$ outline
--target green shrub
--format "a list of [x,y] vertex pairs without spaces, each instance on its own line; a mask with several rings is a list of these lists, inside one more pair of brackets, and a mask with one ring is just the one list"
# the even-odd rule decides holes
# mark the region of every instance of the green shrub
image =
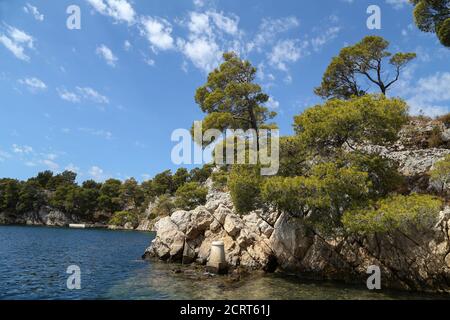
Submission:
[[434,127],[428,139],[428,146],[431,148],[438,148],[444,145],[445,143],[443,139],[442,140],[442,136],[440,128],[436,127]]
[[197,182],[190,182],[183,185],[176,191],[175,196],[175,206],[181,209],[186,210],[191,210],[198,206],[205,204],[208,191],[207,188],[203,187]]
[[311,174],[307,177],[275,177],[269,178],[263,183],[262,190],[262,199],[267,203],[275,206],[279,209],[295,216],[306,217],[318,227],[325,227],[338,226],[342,215],[344,211],[367,202],[369,197],[371,183],[366,172],[362,172],[353,167],[348,168],[344,167],[340,168],[334,163],[325,163],[316,166],[311,170]]
[[434,165],[434,169],[430,172],[431,182],[436,184],[440,187],[440,191],[443,195],[444,194],[448,192],[450,187],[450,155],[447,155],[443,160],[438,162]]
[[122,227],[126,225],[124,224],[131,223],[135,228],[139,223],[139,218],[137,214],[133,212],[125,211],[117,211],[119,212],[115,212],[109,222],[110,225],[120,226]]
[[350,153],[345,153],[340,160],[344,163],[348,163],[352,166],[363,172],[367,172],[368,176],[371,183],[369,187],[370,191],[370,197],[373,198],[385,197],[390,193],[400,190],[404,187],[405,181],[404,177],[398,172],[398,164],[394,161],[375,154],[367,154],[359,152],[354,152]]
[[220,170],[220,171],[212,173],[211,178],[213,182],[213,187],[217,190],[222,190],[222,191],[226,189],[228,178],[229,175],[227,171],[223,170]]
[[352,100],[329,100],[323,105],[319,105],[309,109],[299,116],[295,117],[294,127],[297,133],[310,148],[324,149],[331,147],[339,148],[345,144],[348,145],[369,142],[373,144],[385,144],[397,140],[398,134],[403,125],[407,123],[407,106],[405,102],[399,99],[390,99],[383,96],[375,95],[364,95],[366,96],[350,99]]
[[228,180],[228,186],[236,211],[241,214],[245,214],[250,212],[256,208],[260,202],[260,190],[262,181],[262,177],[260,175],[260,170],[259,166],[243,165],[234,165],[231,170]]
[[407,233],[410,227],[423,228],[430,227],[436,220],[442,206],[442,201],[429,195],[422,195],[415,194],[407,196],[399,195],[390,197],[379,201],[372,207],[368,209],[360,209],[350,210],[345,213],[342,220],[343,224],[349,232],[366,234],[391,232],[397,230]]
[[152,210],[151,213],[151,218],[155,218],[159,216],[164,217],[164,216],[168,216],[172,213],[175,208],[175,206],[172,199],[170,195],[164,194],[166,195],[161,195],[156,201],[155,205]]
[[16,207],[18,203],[20,194],[20,183],[18,180],[10,179],[0,179],[0,212],[15,213]]

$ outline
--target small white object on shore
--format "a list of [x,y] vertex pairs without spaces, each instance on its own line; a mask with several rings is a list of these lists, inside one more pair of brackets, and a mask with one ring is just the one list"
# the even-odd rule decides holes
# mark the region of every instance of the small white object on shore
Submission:
[[211,250],[208,263],[207,264],[207,272],[211,273],[220,274],[225,274],[228,272],[228,268],[225,256],[224,242],[222,241],[214,241],[211,246]]
[[69,228],[80,229],[84,229],[86,228],[86,224],[69,224]]

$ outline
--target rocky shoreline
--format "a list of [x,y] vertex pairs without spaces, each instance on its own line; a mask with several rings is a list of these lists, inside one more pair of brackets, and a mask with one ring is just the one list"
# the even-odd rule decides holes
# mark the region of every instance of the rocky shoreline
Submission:
[[139,231],[149,231],[152,229],[143,229],[135,228],[130,224],[122,226],[118,226],[99,223],[88,222],[80,220],[80,218],[73,215],[68,215],[58,210],[56,210],[50,207],[43,207],[37,212],[29,212],[19,218],[10,216],[4,213],[0,213],[0,225],[12,225],[39,226],[56,227],[67,228],[74,224],[79,225],[84,225],[83,229],[98,229],[119,230],[130,231],[134,230]]
[[[207,263],[212,242],[218,240],[224,241],[226,261],[231,268],[243,268],[247,270],[262,270],[266,272],[278,271],[296,274],[304,278],[343,281],[354,284],[365,284],[368,276],[367,271],[369,266],[375,265],[381,268],[383,288],[429,292],[441,292],[450,293],[450,207],[448,206],[441,212],[434,228],[427,230],[412,230],[407,235],[399,231],[383,234],[376,234],[369,236],[332,237],[324,235],[299,219],[269,208],[263,208],[244,216],[237,215],[230,196],[227,192],[215,190],[209,181],[209,191],[206,204],[191,211],[178,211],[155,222],[154,230],[158,234],[142,257],[178,263],[182,262],[203,265]],[[412,181],[420,180],[432,166],[444,156],[450,153],[449,149],[427,149],[421,150],[386,151],[385,156],[393,158],[399,162],[401,171],[410,177]],[[411,185],[411,190],[419,191],[423,187],[423,183]],[[425,184],[425,191],[431,187]]]

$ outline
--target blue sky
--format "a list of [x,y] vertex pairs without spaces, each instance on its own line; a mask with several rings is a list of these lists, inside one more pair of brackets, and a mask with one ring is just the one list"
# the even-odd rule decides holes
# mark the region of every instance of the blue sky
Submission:
[[[79,180],[135,177],[140,181],[164,170],[177,168],[171,161],[171,133],[178,128],[190,128],[193,121],[203,117],[194,100],[195,89],[204,83],[208,72],[219,63],[222,52],[233,50],[259,67],[258,81],[271,97],[268,106],[278,112],[277,122],[283,134],[290,134],[293,117],[309,106],[322,102],[313,92],[330,60],[343,46],[355,43],[368,34],[381,35],[391,42],[392,51],[417,51],[418,57],[404,72],[402,79],[389,94],[407,99],[413,113],[423,112],[432,115],[448,112],[450,103],[450,51],[439,44],[434,35],[422,33],[412,23],[412,9],[407,0],[321,0],[315,1],[229,0],[225,1],[191,0],[69,0],[48,1],[40,0],[0,0],[0,177],[28,178],[43,170],[50,169],[57,172],[68,169],[78,172]],[[378,4],[382,11],[382,30],[368,30],[366,26],[367,8],[371,4]],[[66,9],[71,4],[81,8],[81,30],[68,30]]]

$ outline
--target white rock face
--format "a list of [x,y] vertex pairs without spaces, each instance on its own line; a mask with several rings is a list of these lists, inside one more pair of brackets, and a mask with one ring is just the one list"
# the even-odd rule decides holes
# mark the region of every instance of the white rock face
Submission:
[[231,214],[227,215],[225,219],[224,228],[227,233],[228,234],[233,237],[237,236],[241,230],[244,226],[242,221],[238,216]]
[[146,256],[154,256],[164,260],[176,261],[180,259],[180,254],[183,250],[183,246],[189,245],[189,249],[184,252],[194,252],[195,255],[192,260],[204,265],[208,260],[212,241],[224,241],[225,257],[228,264],[235,267],[239,265],[251,268],[265,268],[272,253],[268,245],[270,236],[274,229],[255,212],[243,218],[235,213],[230,195],[223,192],[211,191],[208,195],[206,204],[191,211],[176,211],[169,217],[162,219],[155,224],[156,238],[150,247],[146,252]]
[[[384,286],[401,289],[428,290],[450,292],[450,250],[450,206],[441,212],[433,229],[425,232],[416,232],[407,236],[400,233],[394,233],[387,236],[373,236],[358,238],[327,238],[303,223],[301,219],[291,217],[287,214],[278,215],[275,225],[271,225],[265,220],[274,213],[264,215],[264,220],[259,210],[241,218],[232,208],[228,208],[228,203],[220,203],[213,213],[203,206],[188,212],[176,212],[170,217],[162,218],[155,226],[158,235],[144,255],[152,256],[168,261],[181,261],[183,251],[192,253],[192,261],[205,265],[209,258],[212,241],[223,241],[226,261],[232,267],[242,266],[251,269],[262,269],[272,272],[276,267],[286,271],[330,279],[359,281],[365,281],[367,266],[376,265],[382,267]],[[224,199],[228,198],[220,195],[213,195]]]
[[[256,210],[244,216],[236,214],[230,195],[224,192],[214,191],[211,186],[205,205],[188,212],[176,212],[170,217],[163,219],[156,224],[157,237],[145,254],[169,261],[180,261],[184,246],[189,245],[188,252],[193,252],[193,260],[204,265],[209,259],[212,241],[223,241],[226,261],[232,267],[242,267],[272,271],[276,268],[308,276],[364,283],[367,278],[367,267],[373,265],[380,266],[383,276],[383,286],[393,288],[450,292],[450,207],[446,207],[437,219],[435,227],[423,231],[413,230],[408,236],[397,231],[391,234],[360,237],[332,238],[321,234],[307,225],[302,220],[269,208]],[[408,176],[425,176],[435,163],[450,153],[449,149],[433,149],[411,150],[397,146],[397,150],[389,150],[383,147],[367,146],[365,151],[376,152],[399,163],[401,172]]]
[[187,229],[189,226],[191,219],[191,213],[186,211],[175,211],[170,217],[171,221],[177,225],[179,230],[184,233],[186,233]]

